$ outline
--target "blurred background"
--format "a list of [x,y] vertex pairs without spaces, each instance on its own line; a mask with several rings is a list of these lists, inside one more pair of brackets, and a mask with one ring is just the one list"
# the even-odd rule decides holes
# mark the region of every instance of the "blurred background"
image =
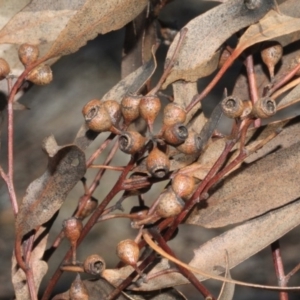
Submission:
[[[46,156],[41,149],[41,144],[44,138],[53,133],[59,145],[71,143],[83,122],[81,111],[83,105],[93,98],[100,98],[120,80],[120,68],[124,35],[124,30],[120,30],[96,38],[76,53],[62,58],[53,67],[54,81],[46,87],[33,86],[22,98],[20,102],[29,107],[29,111],[15,111],[15,187],[20,202],[28,185],[43,173],[47,164]],[[125,219],[102,222],[92,230],[78,250],[78,257],[81,261],[88,255],[96,252],[105,258],[108,268],[114,267],[118,261],[115,251],[116,244],[122,239],[135,237],[136,231],[130,227],[130,221]],[[13,290],[10,277],[11,258],[14,240],[14,221],[5,185],[0,180],[0,300],[13,299]],[[242,281],[257,282],[271,285],[276,283],[270,248],[269,247],[232,270],[232,277]],[[193,250],[206,241],[223,232],[228,228],[209,230],[199,227],[187,225],[182,225],[176,239],[169,243],[178,256],[187,262],[193,257]],[[180,28],[191,19],[217,4],[206,1],[189,0],[183,1],[175,0],[163,10],[160,19],[166,23],[176,24]],[[281,239],[283,258],[287,273],[299,262],[299,227]],[[80,182],[69,195],[59,214],[52,229],[49,239],[50,246],[62,227],[62,221],[70,216],[76,207],[79,199],[84,191]],[[227,80],[220,83],[217,88],[204,100],[204,111],[207,116],[216,102],[220,101],[224,86],[230,87],[239,71],[240,65],[236,65],[228,75]],[[278,293],[246,288],[236,287],[235,299],[247,300],[254,299],[279,299]],[[99,201],[105,196],[112,186],[117,175],[111,171],[106,173],[94,195]],[[48,276],[43,282],[44,287],[51,275],[58,266],[69,245],[67,241],[63,241],[62,245],[50,261]],[[2,166],[6,167],[6,133],[5,118],[1,132],[1,147],[0,162]],[[55,292],[61,292],[67,289],[74,276],[66,273],[60,280]],[[188,299],[199,299],[198,292],[191,286],[178,287],[184,293]],[[164,186],[163,182],[161,185],[156,185],[146,197],[146,203],[150,203],[160,192]],[[101,134],[89,148],[86,152],[88,158],[108,135]],[[160,66],[158,73],[162,68],[163,61],[167,51],[167,46],[163,45],[158,49],[158,58]],[[113,165],[125,165],[130,157],[126,155],[119,154],[113,161]],[[221,284],[214,281],[208,281],[208,287],[217,295]],[[138,203],[137,198],[126,199],[125,210]],[[89,170],[87,174],[87,182],[89,185],[97,171]],[[199,89],[208,83],[211,77],[200,80]],[[300,285],[298,275],[290,281],[290,285]],[[100,164],[107,153],[109,149],[97,160]],[[299,299],[299,295],[291,294],[290,300]]]

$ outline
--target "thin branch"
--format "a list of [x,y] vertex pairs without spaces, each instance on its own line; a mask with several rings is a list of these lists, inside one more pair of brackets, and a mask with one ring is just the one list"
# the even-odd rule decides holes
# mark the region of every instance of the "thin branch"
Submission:
[[[247,74],[248,81],[249,85],[250,98],[252,103],[255,104],[258,100],[259,99],[257,85],[254,68],[253,56],[254,55],[250,54],[246,57],[245,63]],[[260,119],[256,119],[254,123],[254,124],[256,128],[260,127],[261,123],[261,121]]]
[[[277,240],[271,244],[272,255],[273,259],[273,263],[275,268],[275,272],[277,277],[278,285],[281,287],[286,287],[286,280],[285,276],[283,263],[281,255],[279,240]],[[281,291],[280,293],[279,291],[279,299],[282,300],[287,300],[289,299],[288,294],[289,293]]]
[[[197,278],[192,272],[186,269],[179,265],[177,265],[178,269],[179,269],[181,274],[187,278],[195,287],[207,300],[208,296],[212,300],[216,300],[213,296],[209,291]],[[162,249],[175,258],[177,258],[173,251],[171,249],[167,244],[163,237],[155,230],[154,229],[150,229],[148,230],[161,247]]]

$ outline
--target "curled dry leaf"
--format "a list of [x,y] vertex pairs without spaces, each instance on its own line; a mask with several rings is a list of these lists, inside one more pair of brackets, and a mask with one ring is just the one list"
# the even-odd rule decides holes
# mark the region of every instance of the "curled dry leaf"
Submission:
[[[229,270],[238,265],[275,241],[300,224],[300,220],[298,217],[300,206],[300,199],[282,207],[274,210],[225,232],[202,245],[198,249],[194,250],[194,258],[190,261],[189,266],[193,267],[210,274],[214,276],[223,272],[226,268],[226,263],[224,257],[224,248],[228,252],[229,262]],[[148,291],[190,283],[184,276],[177,272],[176,272],[150,278],[147,283],[142,283],[138,288],[135,284],[130,286],[129,289],[144,291]],[[124,268],[110,273],[106,269],[106,279],[114,285],[118,284]],[[151,270],[150,274],[154,274],[164,269],[166,270],[170,267],[163,258],[163,266],[160,262]],[[201,282],[209,278],[205,276],[194,274]],[[109,274],[114,276],[107,276]]]
[[45,56],[44,59],[48,59],[53,57],[70,54],[76,51],[81,47],[86,44],[87,41],[93,39],[99,34],[104,34],[113,30],[116,30],[121,28],[133,19],[139,14],[140,14],[147,4],[148,0],[123,0],[101,1],[87,0],[80,10],[71,18],[65,28],[62,30],[49,51]]
[[16,220],[16,230],[17,240],[21,240],[24,235],[51,219],[54,214],[59,210],[69,192],[82,177],[85,173],[85,155],[76,145],[70,145],[61,147],[57,146],[53,136],[49,136],[44,143],[45,147],[44,149],[48,156],[48,165],[44,174],[29,185],[27,189],[26,194],[22,201]]
[[300,187],[298,183],[300,179],[300,174],[296,167],[300,161],[300,143],[298,142],[288,148],[280,150],[267,156],[248,166],[240,168],[237,172],[233,172],[223,181],[214,188],[211,195],[207,201],[199,204],[188,218],[187,223],[206,227],[210,228],[215,227],[220,227],[241,222],[262,214],[275,208],[286,204],[296,199],[300,193]]
[[[164,84],[164,88],[169,84],[177,80],[182,79],[186,81],[197,81],[199,78],[210,75],[217,67],[219,58],[219,52],[216,52],[220,46],[231,36],[236,32],[243,28],[248,26],[260,20],[268,11],[274,7],[274,0],[262,1],[260,7],[255,10],[248,10],[243,1],[231,0],[212,9],[189,22],[186,26],[188,30],[185,40],[180,50],[178,59],[169,76]],[[167,56],[167,60],[172,57],[175,47],[178,43],[179,35],[177,35],[170,47]]]

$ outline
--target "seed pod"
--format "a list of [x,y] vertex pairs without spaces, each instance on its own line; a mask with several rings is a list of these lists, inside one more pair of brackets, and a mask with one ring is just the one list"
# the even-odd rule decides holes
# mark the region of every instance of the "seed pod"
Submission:
[[78,239],[81,233],[83,226],[81,220],[78,219],[74,217],[72,217],[64,221],[63,222],[63,228],[65,236],[65,237],[69,239],[71,243],[74,241],[76,242]]
[[139,256],[139,248],[136,242],[132,240],[128,239],[127,239],[118,243],[117,248],[117,254],[121,261],[128,265],[132,266],[136,266]]
[[1,58],[0,59],[0,80],[2,80],[7,77],[10,72],[10,68],[9,65],[5,59]]
[[110,130],[112,126],[112,121],[110,116],[107,110],[101,101],[97,99],[92,99],[94,100],[89,101],[83,108],[82,112],[86,122],[88,128],[96,132],[99,132],[110,131]]
[[181,144],[187,139],[188,135],[188,131],[186,127],[183,124],[179,123],[177,124],[171,125],[165,128],[163,135],[163,138],[167,143],[175,146]]
[[230,118],[237,118],[241,116],[243,112],[244,109],[243,102],[240,98],[233,96],[228,96],[222,100],[221,105],[223,111],[226,116]]
[[186,119],[186,111],[179,105],[175,103],[168,103],[164,109],[163,118],[163,124],[166,126],[170,126],[179,123],[184,123]]
[[265,97],[260,99],[254,104],[252,112],[253,116],[254,116],[257,118],[268,118],[272,116],[276,113],[277,109],[276,103],[273,99],[269,97]]
[[82,282],[79,274],[78,274],[72,284],[70,288],[69,293],[70,300],[88,300],[89,298],[88,291],[86,287],[83,282]]
[[70,242],[73,254],[72,261],[72,262],[75,266],[76,262],[76,250],[77,240],[79,239],[83,226],[81,220],[78,219],[74,217],[71,217],[63,222],[63,231],[65,236]]
[[26,79],[37,85],[46,85],[50,83],[52,81],[53,77],[52,71],[50,67],[47,65],[40,65],[35,68],[28,74]]
[[24,66],[30,65],[31,64],[37,60],[39,55],[39,49],[37,45],[33,45],[25,43],[23,44],[21,44],[18,50],[18,55],[20,60]]
[[200,153],[201,149],[201,140],[200,136],[193,131],[192,130],[188,132],[188,136],[184,143],[183,143],[176,147],[179,151],[187,155],[196,154]]
[[172,180],[172,187],[176,195],[184,200],[188,200],[192,195],[194,192],[196,187],[196,183],[194,177],[187,175],[178,173],[175,176]]
[[146,167],[148,171],[152,176],[158,178],[164,178],[169,171],[170,167],[170,162],[168,156],[157,148],[156,146],[149,154],[147,158],[146,159]]
[[92,214],[92,213],[96,208],[98,205],[98,200],[96,198],[92,197],[88,199],[85,205],[79,214],[77,214],[77,218],[81,220],[83,220]]
[[225,47],[222,51],[219,59],[218,68],[222,68],[222,67],[229,57],[230,57],[231,54]]
[[153,124],[153,123],[160,111],[161,107],[161,103],[159,98],[155,96],[144,96],[141,100],[139,105],[139,109],[140,115],[148,124],[151,129]]
[[144,137],[139,133],[135,131],[128,131],[123,133],[122,133],[119,138],[119,146],[120,150],[128,154],[134,154],[140,151],[143,147],[147,138]]
[[224,98],[221,103],[222,109],[225,115],[230,118],[244,118],[248,116],[252,111],[252,102],[248,100],[244,100],[244,101],[237,97],[233,96],[227,96],[229,97]]
[[128,125],[138,118],[140,114],[139,111],[139,107],[140,101],[142,97],[141,96],[133,95],[129,95],[122,99],[121,104],[121,112],[123,116],[125,124]]
[[120,105],[117,101],[113,100],[107,100],[103,102],[103,104],[107,111],[110,117],[112,124],[114,125],[118,124],[121,118],[121,110]]
[[96,254],[91,254],[93,255],[89,255],[85,260],[83,266],[85,272],[92,275],[99,275],[105,270],[106,266],[106,264],[103,258],[100,256]]
[[167,191],[161,194],[158,204],[155,210],[155,214],[159,216],[159,217],[166,218],[178,215],[182,210],[183,208],[184,203],[175,193],[174,191],[170,186]]
[[276,65],[280,60],[282,57],[283,51],[283,47],[277,42],[267,42],[265,43],[264,44],[264,48],[261,52],[261,56],[263,61],[267,67],[268,68],[271,80],[274,78],[274,70]]

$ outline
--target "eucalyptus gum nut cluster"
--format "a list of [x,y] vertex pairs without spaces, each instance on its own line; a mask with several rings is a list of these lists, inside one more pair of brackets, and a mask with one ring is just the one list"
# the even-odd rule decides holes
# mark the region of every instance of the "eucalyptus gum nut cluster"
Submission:
[[181,199],[174,191],[170,186],[165,192],[160,195],[158,203],[155,209],[155,214],[160,217],[162,218],[166,218],[176,216],[181,212],[183,207],[184,203]]
[[165,177],[168,173],[170,169],[170,161],[167,155],[156,147],[149,153],[149,154],[146,159],[146,166],[147,170],[151,175],[152,176],[157,178],[161,178]]
[[9,74],[10,73],[10,69],[9,65],[5,59],[1,58],[0,59],[0,80],[2,80],[6,78]]
[[50,83],[53,80],[53,76],[52,71],[49,65],[43,64],[36,66],[27,76],[26,79],[33,83],[37,85],[46,85]]
[[187,138],[188,136],[188,131],[186,127],[181,123],[177,123],[164,128],[163,137],[166,143],[176,146],[183,143]]
[[125,124],[128,125],[134,121],[135,120],[139,118],[140,114],[139,107],[142,96],[134,95],[128,95],[122,99],[120,109],[121,107],[121,112],[123,116]]
[[21,44],[18,50],[18,53],[19,59],[25,67],[33,63],[38,60],[39,54],[39,50],[38,46],[25,43],[23,44]]
[[163,122],[164,126],[171,126],[177,124],[182,124],[185,122],[186,118],[186,111],[178,104],[174,103],[170,103],[165,106],[163,114]]
[[195,154],[199,154],[202,149],[201,150],[201,145],[202,145],[200,136],[192,130],[191,129],[188,133],[188,135],[187,139],[183,143],[176,147],[176,149],[185,154],[190,155]]
[[132,154],[132,155],[140,151],[144,146],[146,139],[146,138],[136,131],[128,131],[122,133],[119,138],[119,147],[121,151],[128,154]]

